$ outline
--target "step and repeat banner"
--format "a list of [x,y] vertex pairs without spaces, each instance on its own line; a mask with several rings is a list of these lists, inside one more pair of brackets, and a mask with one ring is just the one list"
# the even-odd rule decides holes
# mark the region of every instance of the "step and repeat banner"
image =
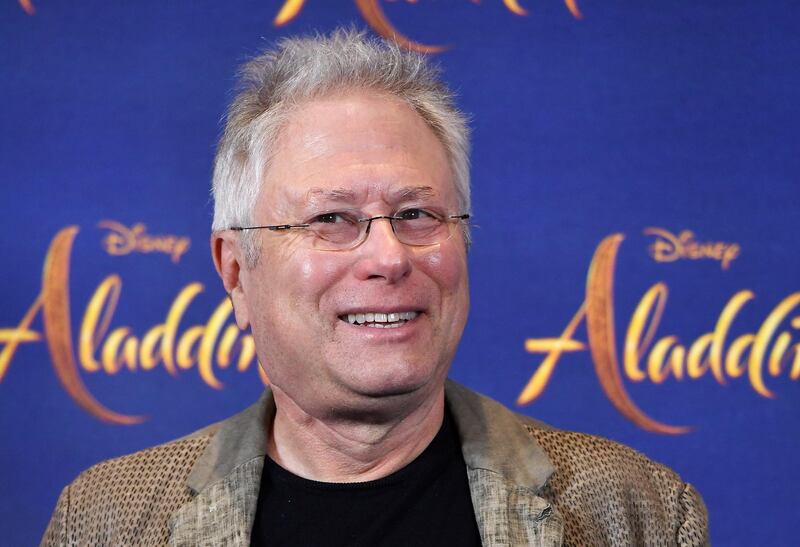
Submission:
[[712,541],[719,545],[794,545],[800,502],[800,299],[798,223],[800,212],[800,106],[800,6],[790,0],[631,2],[576,0],[329,1],[295,0],[156,2],[5,0],[0,4],[0,295],[0,543],[25,546],[38,542],[61,488],[88,465],[181,436],[248,406],[265,386],[249,333],[238,331],[209,256],[211,163],[237,66],[280,37],[354,24],[434,56],[472,121],[474,241],[470,254],[472,310],[451,376],[515,409],[558,427],[598,434],[627,444],[672,467],[702,492],[710,512]]

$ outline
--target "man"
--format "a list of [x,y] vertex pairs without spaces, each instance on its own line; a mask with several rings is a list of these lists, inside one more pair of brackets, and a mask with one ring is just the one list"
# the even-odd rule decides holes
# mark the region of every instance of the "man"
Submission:
[[705,507],[696,492],[669,470],[618,444],[586,435],[556,431],[507,409],[446,379],[468,312],[467,246],[470,208],[467,125],[435,72],[421,57],[352,31],[338,31],[327,37],[288,40],[244,66],[242,90],[233,102],[217,155],[214,176],[215,217],[211,244],[214,262],[233,306],[238,327],[251,330],[271,386],[259,402],[241,414],[182,439],[92,467],[63,491],[42,544],[301,545],[700,545],[707,542]]

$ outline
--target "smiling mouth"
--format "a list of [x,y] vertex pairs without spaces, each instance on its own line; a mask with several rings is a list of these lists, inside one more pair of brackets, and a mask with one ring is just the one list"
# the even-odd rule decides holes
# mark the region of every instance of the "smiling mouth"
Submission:
[[412,311],[410,312],[395,312],[385,313],[375,312],[351,314],[339,315],[339,319],[354,325],[372,328],[397,328],[419,316],[419,312]]

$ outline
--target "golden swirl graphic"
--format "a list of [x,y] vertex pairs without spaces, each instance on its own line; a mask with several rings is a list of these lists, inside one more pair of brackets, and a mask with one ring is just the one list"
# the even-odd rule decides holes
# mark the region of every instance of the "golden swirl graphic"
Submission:
[[[369,25],[384,38],[389,39],[408,49],[425,53],[436,53],[445,50],[448,46],[430,45],[422,44],[411,39],[396,30],[390,22],[376,0],[355,0],[355,4]],[[297,17],[304,6],[306,0],[286,0],[273,21],[273,25],[277,27],[284,26]],[[519,16],[528,16],[528,11],[519,4],[518,0],[503,0],[504,4],[509,11]],[[583,15],[577,5],[576,0],[564,0],[565,5],[575,19],[582,19]],[[31,0],[18,0],[20,7],[29,15],[34,15],[36,11]],[[406,0],[414,5],[418,0]],[[481,0],[471,0],[477,4]]]
[[19,3],[23,10],[29,15],[34,15],[36,10],[35,9],[30,0],[19,0]]
[[522,16],[526,16],[529,12],[520,6],[517,0],[504,0],[505,6],[511,11],[517,15]]
[[60,231],[53,241],[43,269],[42,304],[43,319],[48,347],[58,377],[64,388],[84,410],[104,421],[116,424],[131,425],[144,421],[145,417],[120,414],[107,408],[95,399],[89,392],[79,376],[71,336],[70,316],[68,288],[69,284],[69,261],[74,240],[79,230],[78,226],[70,226]]
[[287,0],[273,21],[274,26],[279,27],[288,23],[298,15],[302,8],[306,0]]
[[405,48],[423,53],[437,53],[447,49],[447,46],[432,45],[428,45],[417,42],[396,31],[379,5],[377,0],[355,0],[356,5],[364,18],[373,29],[385,38],[393,41]]
[[[376,0],[355,0],[356,6],[369,25],[379,34],[385,38],[393,41],[407,49],[427,53],[436,53],[444,50],[447,46],[428,45],[417,42],[397,31],[388,19]],[[306,0],[287,0],[284,4],[273,21],[274,25],[278,27],[288,24],[298,15],[304,6]]]
[[624,386],[619,367],[616,349],[613,303],[613,290],[614,268],[619,247],[624,238],[623,234],[614,234],[604,239],[597,248],[589,269],[586,291],[586,316],[589,345],[598,378],[602,388],[612,403],[621,413],[638,426],[648,431],[665,434],[681,434],[691,430],[687,427],[667,425],[650,418],[631,400]]
[[565,4],[568,9],[575,19],[582,19],[583,16],[577,5],[577,2],[574,0],[565,0]]

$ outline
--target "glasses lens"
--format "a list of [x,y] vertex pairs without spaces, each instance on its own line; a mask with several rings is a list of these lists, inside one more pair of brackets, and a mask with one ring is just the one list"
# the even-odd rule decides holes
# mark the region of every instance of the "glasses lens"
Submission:
[[412,210],[414,211],[404,212],[398,215],[399,219],[394,220],[394,227],[396,235],[401,242],[411,245],[430,245],[442,242],[448,238],[450,234],[448,224],[435,217],[430,214],[420,210]]
[[346,248],[353,244],[358,240],[361,228],[357,220],[348,216],[337,214],[335,215],[326,215],[310,223],[309,229],[313,231],[317,237],[315,239],[315,247],[321,249],[326,249],[333,250]]

